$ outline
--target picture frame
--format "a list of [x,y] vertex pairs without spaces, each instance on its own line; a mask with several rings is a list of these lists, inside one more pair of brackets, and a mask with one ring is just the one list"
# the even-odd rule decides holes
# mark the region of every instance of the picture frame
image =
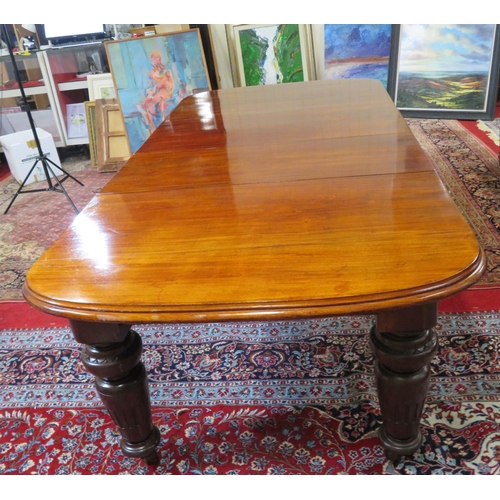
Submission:
[[116,91],[114,85],[113,79],[111,73],[100,73],[100,74],[87,75],[88,90],[89,92],[89,100],[94,101],[97,99],[109,99],[116,98]]
[[97,138],[97,171],[104,172],[118,171],[130,157],[129,147],[118,102],[114,97],[110,99],[96,99],[95,104],[95,114]]
[[243,24],[241,25],[227,25],[228,41],[232,49],[233,63],[236,69],[235,76],[236,83],[240,86],[262,85],[306,81],[311,78],[310,57],[310,34],[308,30],[308,25],[296,24]]
[[185,97],[197,93],[211,90],[209,78],[199,30],[195,28],[176,32],[104,42],[107,56],[123,119],[131,154],[135,153],[163,121],[167,120],[174,109]]
[[95,99],[91,101],[85,101],[85,107],[87,123],[88,131],[89,144],[89,148],[91,164],[94,168],[98,165],[97,160],[97,144],[98,140],[97,136],[96,113],[96,104]]
[[88,138],[88,130],[86,116],[85,106],[84,101],[80,103],[68,103],[66,107],[67,119],[67,132],[68,138]]
[[318,79],[333,79],[366,78],[379,80],[392,97],[393,94],[394,76],[394,67],[391,63],[397,49],[397,38],[399,34],[399,25],[395,24],[315,24],[311,26],[314,51],[314,57]]
[[500,25],[489,24],[473,25],[418,25],[402,24],[399,28],[399,33],[394,57],[391,62],[394,66],[393,100],[404,117],[415,118],[433,118],[469,120],[493,120],[500,72]]

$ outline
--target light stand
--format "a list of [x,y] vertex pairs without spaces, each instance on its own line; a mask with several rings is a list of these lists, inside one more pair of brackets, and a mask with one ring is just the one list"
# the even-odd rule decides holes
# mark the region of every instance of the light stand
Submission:
[[[38,150],[38,154],[33,165],[6,209],[4,215],[8,212],[10,208],[19,194],[47,191],[56,191],[64,194],[77,214],[80,213],[61,183],[70,178],[82,186],[84,185],[69,173],[49,159],[47,154],[44,154],[39,139],[36,128],[21,80],[6,25],[2,24],[2,37],[7,45],[17,82],[20,89],[25,111],[26,111],[36,145]],[[42,164],[48,187],[39,189],[23,190],[28,179],[38,163]],[[52,165],[64,173],[64,177],[59,180],[51,166]],[[54,185],[50,173],[54,178]]]

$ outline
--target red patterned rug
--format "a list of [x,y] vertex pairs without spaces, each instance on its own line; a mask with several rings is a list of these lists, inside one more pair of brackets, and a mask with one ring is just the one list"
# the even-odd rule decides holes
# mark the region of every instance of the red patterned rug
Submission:
[[[422,422],[424,445],[415,455],[394,464],[387,460],[376,436],[380,420],[367,339],[370,317],[333,318],[314,321],[243,324],[137,326],[144,340],[144,358],[151,383],[154,419],[162,434],[159,463],[157,468],[123,456],[119,448],[117,431],[95,393],[92,380],[79,361],[80,346],[74,340],[64,320],[40,314],[21,301],[20,288],[26,269],[74,218],[74,213],[63,195],[53,193],[21,195],[7,216],[2,216],[0,227],[4,256],[0,261],[0,298],[20,302],[0,305],[0,475],[51,474],[255,474],[288,474],[311,475],[340,474],[456,474],[500,474],[500,314],[479,311],[500,309],[500,295],[486,286],[462,294],[440,303],[440,350],[432,365],[432,383]],[[74,160],[74,175],[85,184],[85,190],[69,180],[64,183],[79,209],[114,175],[97,173],[82,159]],[[456,134],[450,140],[448,122],[437,121],[429,126],[414,122],[428,151],[453,151],[471,140]],[[480,228],[485,206],[475,201],[473,213],[464,211]],[[2,183],[3,207],[17,186],[8,179]],[[446,165],[454,168],[453,156],[448,153]],[[489,273],[495,278],[495,268],[490,266]],[[456,310],[478,311],[460,314]],[[462,184],[471,187],[468,177]]]
[[424,442],[419,451],[395,464],[387,460],[376,435],[380,421],[367,333],[374,318],[361,316],[251,324],[231,323],[135,326],[144,340],[144,360],[150,381],[154,421],[161,431],[160,460],[158,466],[146,466],[137,460],[124,457],[119,449],[117,432],[97,397],[92,379],[79,360],[80,347],[67,327],[0,330],[0,473],[6,475],[29,474],[240,474],[324,475],[329,474],[389,474],[393,475],[434,474],[500,474],[500,313],[441,313],[439,319],[440,349],[432,364],[432,379],[422,421]]
[[410,128],[422,147],[434,162],[437,172],[461,211],[468,220],[487,256],[487,270],[473,288],[500,288],[500,163],[498,157],[456,120],[407,119]]
[[494,156],[500,159],[500,102],[498,102],[496,107],[494,120],[487,121],[481,120],[463,120],[457,121],[460,125],[471,133],[491,151]]

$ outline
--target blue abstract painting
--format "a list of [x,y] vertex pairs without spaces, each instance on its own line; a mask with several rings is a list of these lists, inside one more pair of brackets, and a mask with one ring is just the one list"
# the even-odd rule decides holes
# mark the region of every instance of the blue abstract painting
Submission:
[[198,30],[189,30],[169,34],[143,37],[106,43],[106,47],[109,63],[123,116],[128,139],[132,155],[138,150],[151,134],[170,114],[180,101],[187,96],[210,88],[205,61]]
[[364,78],[379,79],[387,89],[389,68],[389,59],[391,47],[391,24],[324,24],[324,30],[325,60],[324,77],[328,79],[345,78]]

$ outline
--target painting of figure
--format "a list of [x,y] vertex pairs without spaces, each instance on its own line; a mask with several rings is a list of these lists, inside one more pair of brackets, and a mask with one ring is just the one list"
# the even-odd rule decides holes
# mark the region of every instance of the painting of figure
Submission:
[[242,25],[234,27],[236,42],[236,49],[241,82],[242,86],[264,85],[294,82],[301,82],[307,80],[307,73],[302,46],[302,36],[300,26],[296,24],[276,24],[272,25]]
[[392,24],[324,24],[324,78],[328,79],[347,78],[367,78],[380,80],[386,89],[388,85],[389,62],[391,47]]
[[400,34],[395,105],[402,110],[439,111],[448,111],[444,116],[452,116],[452,112],[481,112],[486,110],[492,81],[498,81],[498,62],[495,56],[495,41],[498,37],[495,24],[465,25],[446,25],[402,24],[400,30]]
[[175,33],[115,41],[106,43],[106,48],[111,71],[119,101],[132,154],[136,152],[160,124],[166,120],[182,99],[191,94],[211,89],[198,29],[193,29]]

